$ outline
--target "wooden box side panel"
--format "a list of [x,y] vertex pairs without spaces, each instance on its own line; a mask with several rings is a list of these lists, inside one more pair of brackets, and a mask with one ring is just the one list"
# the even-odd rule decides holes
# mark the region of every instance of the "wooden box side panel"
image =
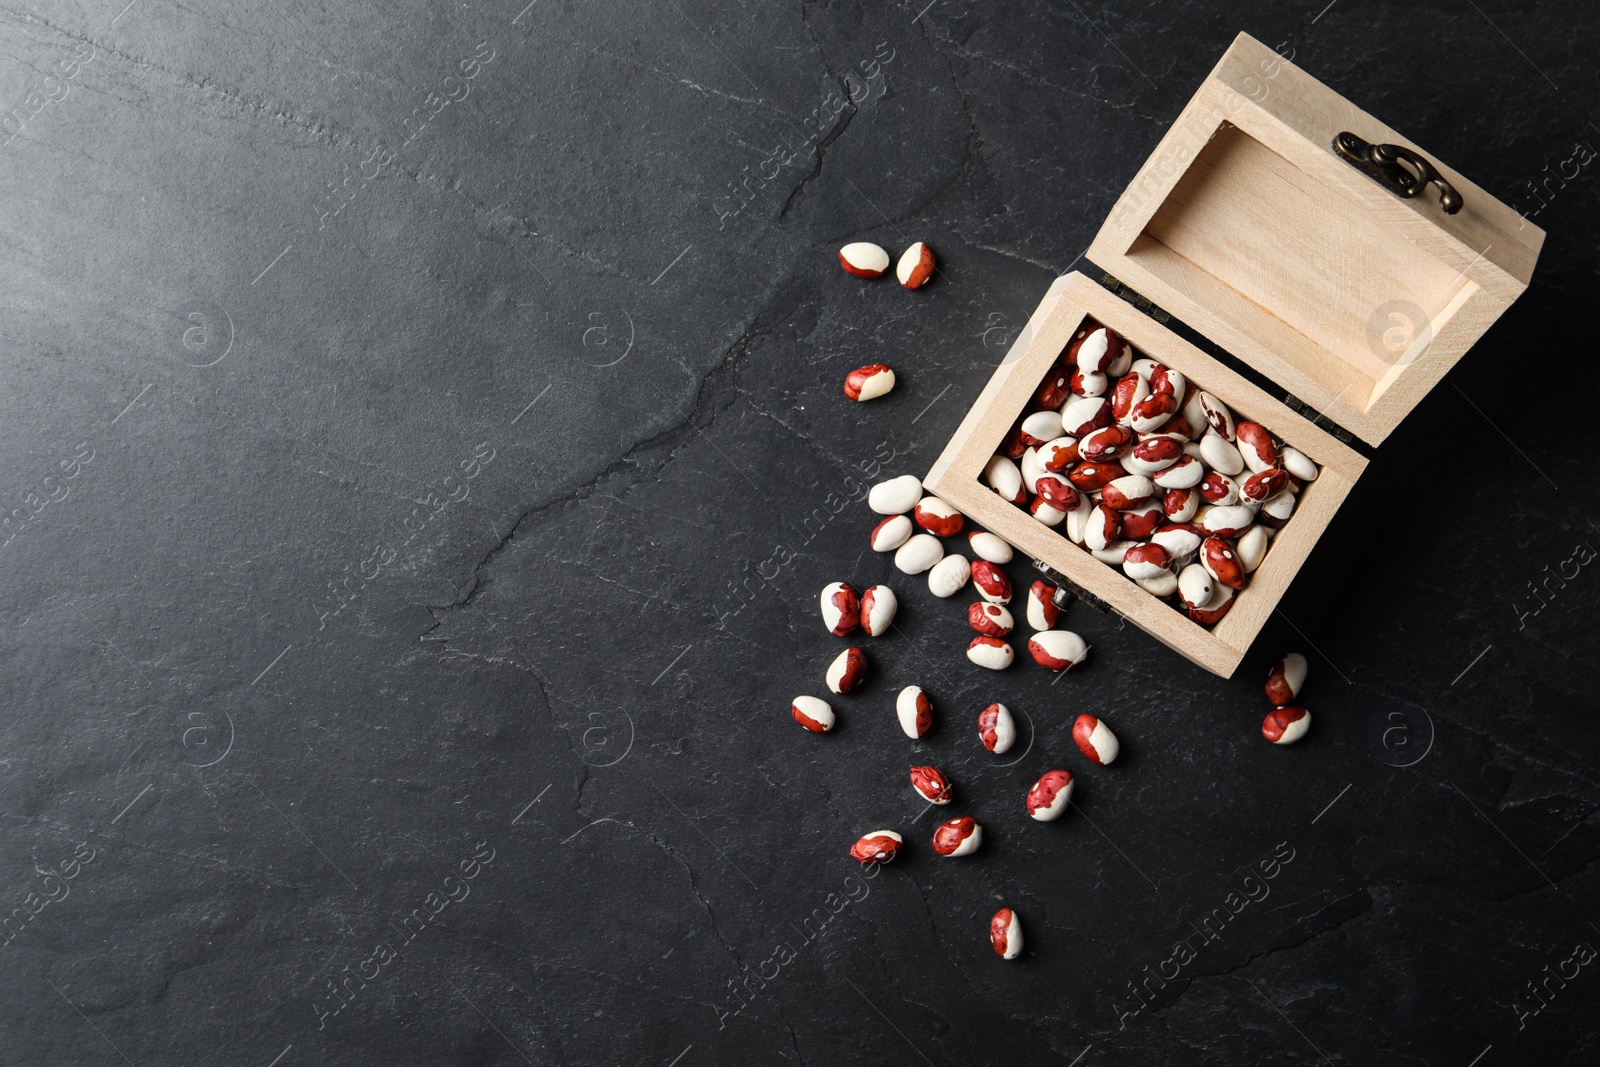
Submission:
[[[998,371],[925,481],[927,488],[1028,556],[1050,564],[1151,635],[1198,664],[1223,677],[1230,676],[1366,463],[1364,458],[1090,279],[1075,273],[1054,285],[1041,308],[1050,322],[1049,347],[1029,350]],[[1066,539],[1059,529],[1045,526],[1001,498],[980,481],[983,469],[1008,429],[1023,411],[1065,340],[1086,316],[1120,332],[1138,350],[1177,369],[1229,404],[1242,417],[1257,420],[1321,465],[1324,473],[1302,493],[1303,499],[1232,611],[1216,628],[1208,631]]]

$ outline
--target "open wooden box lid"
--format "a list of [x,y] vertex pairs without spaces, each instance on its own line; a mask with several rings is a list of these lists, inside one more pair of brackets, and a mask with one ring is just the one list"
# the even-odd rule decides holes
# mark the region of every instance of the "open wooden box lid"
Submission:
[[1088,259],[1273,381],[1312,409],[1373,445],[1382,441],[1527,286],[1545,234],[1508,206],[1424,152],[1423,157],[1462,200],[1457,213],[1445,213],[1439,185],[1416,182],[1417,166],[1387,176],[1420,188],[1412,198],[1399,195],[1335,151],[1334,139],[1347,133],[1373,145],[1407,145],[1400,135],[1246,34],[1240,34],[1127,188],[1086,253]]

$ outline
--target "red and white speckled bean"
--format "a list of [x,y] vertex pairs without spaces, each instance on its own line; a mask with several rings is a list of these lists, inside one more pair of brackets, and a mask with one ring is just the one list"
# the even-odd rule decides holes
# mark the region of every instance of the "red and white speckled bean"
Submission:
[[913,740],[920,738],[931,729],[933,721],[933,703],[924,690],[917,686],[911,685],[902,689],[896,698],[896,708],[897,718],[904,733]]
[[1055,588],[1042,580],[1035,580],[1029,590],[1026,606],[1026,618],[1030,627],[1036,631],[1052,630],[1059,614],[1059,609],[1054,601]]
[[1028,643],[1028,650],[1035,662],[1049,670],[1060,671],[1068,669],[1082,662],[1086,658],[1088,646],[1080,636],[1070,631],[1053,629],[1037,632],[1031,636]]
[[1202,544],[1199,561],[1216,582],[1235,590],[1244,588],[1246,581],[1245,573],[1231,544],[1222,537],[1210,536]]
[[791,712],[794,721],[809,731],[815,733],[824,733],[829,731],[835,726],[836,718],[831,706],[821,699],[810,696],[798,696],[792,701]]
[[1060,409],[1064,435],[1073,438],[1080,438],[1095,430],[1112,424],[1113,416],[1111,405],[1105,397],[1074,397]]
[[889,830],[875,830],[861,837],[850,850],[850,855],[860,863],[881,864],[892,862],[903,843],[903,838],[899,833]]
[[1297,498],[1293,491],[1284,491],[1269,499],[1262,504],[1258,513],[1257,520],[1260,524],[1272,529],[1278,529],[1285,525],[1295,509]]
[[1066,770],[1050,770],[1040,777],[1027,794],[1025,806],[1030,817],[1038,821],[1054,821],[1064,813],[1069,805],[1074,786],[1073,776]]
[[1235,551],[1246,574],[1252,573],[1259,567],[1270,544],[1271,531],[1262,525],[1253,525],[1236,540]]
[[1172,558],[1164,548],[1158,544],[1136,544],[1125,553],[1122,564],[1124,573],[1134,581],[1152,579],[1164,574],[1169,574],[1172,562]]
[[1179,576],[1179,594],[1185,605],[1192,608],[1202,607],[1210,601],[1215,589],[1215,581],[1205,567],[1198,563],[1193,563],[1186,566]]
[[952,789],[947,779],[941,771],[932,766],[915,766],[910,769],[909,777],[913,790],[928,803],[936,805],[947,805],[952,798]]
[[862,593],[860,607],[862,629],[870,636],[876,637],[885,634],[892,624],[898,607],[897,597],[889,587],[882,585],[873,585]]
[[1062,436],[1064,431],[1060,413],[1054,410],[1043,410],[1031,414],[1021,421],[1020,429],[1024,442],[1032,448]]
[[982,840],[982,828],[970,815],[951,819],[939,825],[934,832],[932,842],[933,852],[942,857],[957,857],[969,855],[978,850]]
[[1170,570],[1164,570],[1151,577],[1134,579],[1135,583],[1142,589],[1154,596],[1161,598],[1169,597],[1178,590],[1177,575]]
[[852,647],[840,653],[832,662],[826,672],[826,682],[830,690],[836,694],[843,695],[850,693],[860,686],[865,676],[867,668],[867,660],[864,653],[858,648]]
[[1235,435],[1235,424],[1232,412],[1223,402],[1208,392],[1199,391],[1199,402],[1206,422],[1210,427],[1212,432],[1225,442],[1233,442]]
[[997,671],[1009,668],[1014,661],[1014,651],[1009,643],[1001,639],[979,635],[970,642],[967,651],[967,658],[976,665]]
[[1289,705],[1298,697],[1307,675],[1307,662],[1304,656],[1298,653],[1289,653],[1279,659],[1272,668],[1265,684],[1265,691],[1269,701],[1278,706]]
[[970,605],[968,611],[968,619],[970,627],[980,635],[1005,639],[1015,627],[1012,616],[1007,607],[980,601]]
[[1103,502],[1094,505],[1084,529],[1084,543],[1092,551],[1102,551],[1120,538],[1121,518],[1117,511],[1109,505]]
[[1120,511],[1122,535],[1124,539],[1138,541],[1145,540],[1151,537],[1155,531],[1168,522],[1161,499],[1153,498]]
[[1188,488],[1173,488],[1167,490],[1163,498],[1163,510],[1169,520],[1175,523],[1185,523],[1193,519],[1203,498],[1198,492]]
[[918,526],[932,534],[942,537],[954,536],[963,528],[965,520],[963,515],[951,505],[938,497],[928,495],[922,497],[914,507],[913,517]]
[[1275,744],[1285,745],[1294,743],[1303,738],[1309,729],[1311,718],[1309,711],[1302,707],[1290,706],[1275,709],[1266,716],[1262,728],[1262,733],[1265,738]]
[[1023,948],[1023,937],[1019,920],[1015,912],[1009,908],[1002,908],[990,919],[989,930],[991,944],[997,955],[1006,960],[1012,960],[1021,955]]
[[1199,526],[1209,534],[1227,538],[1237,537],[1254,523],[1257,511],[1254,507],[1246,505],[1228,505],[1210,507],[1199,518]]
[[1235,437],[1246,465],[1255,473],[1278,467],[1281,461],[1277,447],[1266,428],[1255,422],[1239,422],[1235,428]]
[[1155,484],[1162,489],[1189,489],[1199,484],[1206,474],[1205,464],[1200,457],[1186,451],[1184,455],[1172,465],[1151,476]]
[[1009,604],[1012,594],[1012,587],[1008,576],[999,566],[985,561],[978,561],[971,566],[971,578],[980,595],[988,602],[1004,605]]
[[826,628],[835,636],[845,636],[857,629],[861,622],[860,601],[854,589],[844,582],[833,582],[824,587],[820,595],[821,615]]
[[912,521],[906,515],[895,515],[884,519],[873,530],[870,536],[870,542],[873,550],[880,553],[893,551],[899,548],[912,536],[914,529]]
[[986,749],[997,754],[1002,754],[1010,749],[1015,742],[1017,734],[1013,717],[1004,704],[994,703],[981,710],[978,717],[978,730],[980,739]]
[[1084,755],[1097,765],[1108,765],[1116,759],[1121,748],[1116,735],[1100,720],[1091,714],[1081,714],[1075,721],[1073,731],[1074,740]]

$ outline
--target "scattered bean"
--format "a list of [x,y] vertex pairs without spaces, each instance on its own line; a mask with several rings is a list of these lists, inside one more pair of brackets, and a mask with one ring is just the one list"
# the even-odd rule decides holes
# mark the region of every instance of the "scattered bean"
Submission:
[[1050,770],[1040,777],[1027,794],[1025,807],[1030,817],[1038,821],[1054,821],[1064,813],[1069,805],[1074,783],[1071,773],[1064,770]]
[[1005,606],[980,601],[970,605],[968,611],[968,621],[972,629],[981,635],[997,638],[1003,638],[1009,635],[1014,627],[1012,615]]
[[1008,643],[998,638],[983,636],[977,636],[968,645],[967,658],[976,665],[993,670],[1002,670],[1010,667],[1014,659],[1014,651]]
[[1060,671],[1068,669],[1083,661],[1086,657],[1088,649],[1086,644],[1080,636],[1070,631],[1053,629],[1036,633],[1029,639],[1028,649],[1035,662],[1049,670]]
[[966,585],[970,574],[970,565],[967,559],[959,554],[951,554],[945,556],[928,571],[928,586],[933,595],[942,599],[952,596]]
[[988,602],[1003,605],[1009,604],[1012,594],[1012,589],[1008,575],[996,565],[984,560],[971,565],[971,578],[980,595]]
[[995,534],[985,531],[974,531],[969,534],[969,543],[974,553],[981,559],[993,564],[1005,564],[1013,559],[1013,551],[1010,545]]
[[845,695],[857,689],[863,681],[867,667],[867,660],[864,653],[858,648],[852,647],[840,653],[832,662],[826,672],[826,683],[831,691],[839,695]]
[[930,495],[922,497],[915,506],[913,517],[917,525],[928,532],[940,537],[950,537],[960,532],[964,524],[964,516],[951,505],[937,497]]
[[932,842],[933,852],[942,857],[957,857],[969,855],[978,849],[982,840],[982,828],[971,816],[964,816],[951,819],[939,825],[934,832]]
[[797,696],[792,702],[791,711],[794,721],[809,731],[815,733],[824,733],[829,731],[835,726],[836,718],[831,706],[821,699],[810,696]]
[[883,585],[874,585],[865,590],[861,597],[860,604],[861,627],[871,637],[883,636],[891,626],[898,607],[897,598],[892,589]]
[[911,536],[895,553],[894,564],[903,572],[909,575],[919,574],[929,570],[944,558],[944,548],[938,538],[930,534],[922,533]]
[[854,589],[846,583],[834,582],[825,586],[820,596],[822,618],[830,633],[841,638],[855,631],[861,622],[860,602]]
[[904,733],[913,740],[919,739],[930,730],[933,722],[933,707],[931,699],[919,686],[911,685],[902,689],[896,700],[897,719]]
[[921,482],[916,476],[908,474],[878,483],[869,490],[868,505],[873,512],[883,515],[899,515],[911,511],[923,494]]
[[1073,731],[1073,738],[1084,755],[1097,765],[1108,765],[1116,759],[1120,750],[1119,742],[1114,733],[1100,720],[1090,714],[1080,714],[1075,721]]
[[1265,686],[1266,695],[1273,705],[1280,706],[1292,704],[1300,692],[1307,674],[1307,662],[1304,656],[1298,653],[1289,653],[1279,659],[1270,671]]
[[981,711],[978,718],[978,727],[980,739],[986,749],[995,754],[1003,754],[1013,746],[1017,735],[1014,721],[1008,709],[1003,704],[993,703]]
[[875,527],[870,536],[870,542],[873,550],[880,553],[894,551],[900,547],[912,536],[914,529],[912,522],[907,516],[901,514],[886,518]]
[[896,271],[898,280],[904,288],[913,290],[919,288],[930,280],[936,271],[936,264],[934,254],[927,244],[919,241],[907,248],[898,261]]
[[903,838],[899,833],[889,830],[876,830],[862,836],[852,847],[850,851],[851,857],[861,863],[876,864],[885,864],[893,861],[903,843]]
[[1020,956],[1023,948],[1023,937],[1019,921],[1015,912],[1009,908],[1001,908],[992,918],[989,925],[990,939],[995,952],[1003,959],[1011,960]]
[[1276,708],[1267,715],[1262,726],[1262,734],[1269,741],[1275,744],[1292,744],[1303,738],[1309,729],[1311,718],[1309,711],[1302,707],[1291,706]]
[[1036,631],[1044,631],[1052,629],[1059,615],[1059,610],[1054,601],[1055,588],[1044,581],[1036,580],[1030,587],[1026,608],[1026,616],[1029,626]]
[[952,798],[952,790],[948,781],[941,771],[931,766],[917,766],[910,769],[909,776],[912,787],[926,802],[936,805],[947,805]]
[[895,371],[885,364],[877,363],[860,367],[850,372],[845,379],[843,390],[848,399],[859,402],[871,400],[886,394],[892,390],[896,383]]
[[839,252],[839,261],[845,271],[856,276],[866,278],[878,278],[888,271],[890,260],[888,253],[878,245],[868,242],[856,242],[844,245]]

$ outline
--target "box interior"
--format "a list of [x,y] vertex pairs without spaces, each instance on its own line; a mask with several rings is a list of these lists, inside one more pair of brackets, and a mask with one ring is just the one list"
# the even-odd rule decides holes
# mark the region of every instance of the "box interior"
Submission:
[[1398,239],[1362,205],[1302,169],[1235,126],[1225,122],[1195,157],[1125,256],[1201,305],[1210,306],[1256,338],[1281,336],[1286,326],[1306,343],[1275,346],[1276,353],[1356,410],[1366,412],[1403,375],[1456,311],[1478,290],[1478,284],[1413,243]]
[[[1156,598],[1143,590],[1118,567],[1105,564],[1094,558],[1085,546],[1074,542],[1066,535],[1064,523],[1048,526],[1037,522],[1025,508],[1005,502],[1003,506],[1013,509],[1029,523],[1037,523],[1039,529],[1059,544],[1059,551],[1080,553],[1094,567],[1103,569],[1106,578],[1124,584],[1138,595],[1159,603],[1171,612],[1178,625],[1212,635],[1238,648],[1241,655],[1253,638],[1254,630],[1246,620],[1248,613],[1232,610],[1215,626],[1204,626],[1196,622],[1173,600]],[[1272,551],[1282,535],[1276,532],[1264,558],[1244,590],[1236,595],[1240,598],[1250,597],[1254,583],[1272,576],[1274,589],[1286,586],[1292,575],[1276,575],[1284,555]],[[998,450],[1011,423],[995,421],[980,439],[982,446],[992,452]],[[1321,477],[1302,486],[1296,508],[1284,528],[1289,528],[1296,520],[1305,501],[1321,492]],[[1230,409],[1238,419],[1260,420],[1263,416],[1255,411],[1243,409],[1228,400]],[[1073,320],[1067,336],[1075,336],[1084,323],[1096,321],[1093,315],[1085,313]],[[980,470],[973,479],[984,494],[994,494]],[[1137,355],[1163,359],[1162,353],[1148,351],[1136,345]],[[1029,382],[1029,394],[1044,380],[1042,373]],[[1205,381],[1194,382],[1198,388],[1208,388]],[[1298,560],[1285,565],[1298,570]]]

